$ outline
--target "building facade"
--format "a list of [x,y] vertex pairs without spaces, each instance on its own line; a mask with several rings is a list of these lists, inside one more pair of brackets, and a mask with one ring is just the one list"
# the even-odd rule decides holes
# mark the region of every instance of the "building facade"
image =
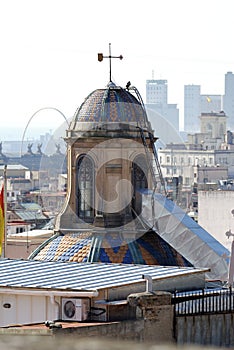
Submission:
[[232,143],[232,134],[227,137],[226,124],[227,117],[224,112],[212,113],[201,113],[200,118],[200,128],[201,132],[192,134],[188,134],[187,142],[180,144],[169,144],[163,149],[159,149],[159,158],[163,174],[167,180],[169,188],[173,192],[175,198],[175,183],[178,192],[182,193],[183,199],[179,198],[187,208],[190,206],[190,195],[184,198],[183,192],[193,192],[195,187],[203,188],[205,184],[209,184],[213,189],[218,187],[218,181],[234,177],[234,151]]
[[198,204],[199,208],[198,215],[198,223],[208,231],[227,248],[231,251],[232,238],[226,234],[229,230],[234,234],[234,221],[233,217],[234,209],[234,190],[228,190],[210,191],[199,191],[198,196]]

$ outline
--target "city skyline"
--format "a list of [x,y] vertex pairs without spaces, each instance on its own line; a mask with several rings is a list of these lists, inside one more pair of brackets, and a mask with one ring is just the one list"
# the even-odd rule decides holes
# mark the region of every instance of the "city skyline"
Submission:
[[[109,72],[108,59],[98,63],[97,56],[98,51],[108,55],[108,45],[111,41],[113,55],[123,55],[123,61],[113,60],[112,69],[113,82],[124,87],[129,80],[137,87],[145,102],[145,85],[147,79],[166,79],[168,83],[168,102],[177,104],[180,111],[180,119],[183,112],[184,85],[193,84],[201,85],[201,94],[224,94],[224,77],[226,72],[234,70],[233,54],[230,41],[234,26],[230,9],[231,0],[202,2],[201,0],[188,2],[184,0],[172,1],[148,1],[143,7],[140,1],[126,3],[121,0],[113,11],[108,1],[78,3],[74,1],[42,1],[36,4],[26,0],[19,2],[12,0],[2,5],[2,19],[0,23],[1,32],[4,33],[2,40],[1,71],[0,89],[1,93],[1,127],[13,127],[23,129],[32,115],[41,108],[50,107],[58,108],[68,118],[72,117],[86,96],[92,91],[98,88],[104,88],[108,82]],[[52,110],[40,112],[31,124],[31,128],[45,125],[47,130],[55,129],[64,122],[60,115]]]
[[[50,107],[45,107],[43,112],[48,115],[55,112],[63,115],[63,123],[56,125],[56,127],[52,128],[43,123],[39,126],[31,126],[37,114],[41,114],[41,109],[37,110],[31,117],[25,125],[21,125],[21,127],[10,127],[6,126],[1,127],[1,141],[21,140],[22,141],[40,141],[44,142],[44,139],[53,136],[61,138],[65,132],[67,126],[71,119],[64,120],[66,118],[60,110],[56,110],[56,108]],[[207,94],[201,94],[201,86],[192,84],[188,85],[184,85],[184,103],[186,102],[186,104],[191,103],[190,108],[194,109],[194,102],[198,112],[194,111],[194,115],[200,116],[202,112],[210,113],[209,105],[213,107],[212,111],[219,112],[224,108],[223,101],[225,95],[215,94],[217,95]],[[152,82],[157,85],[159,81],[166,85],[166,91],[168,87],[167,80],[158,80],[153,79],[149,80],[146,80],[146,96],[144,101],[149,119],[155,126],[155,122],[150,111],[153,105],[147,104],[147,99],[151,98],[153,103],[159,103],[160,106],[162,102],[160,92],[154,92],[155,96],[154,97],[150,91],[147,92],[147,84]],[[166,114],[164,115],[163,111],[160,112],[160,108],[159,108],[158,112],[165,121],[173,125],[178,137],[180,137],[178,132],[195,132],[196,128],[191,128],[186,131],[185,116],[184,114],[184,123],[180,124],[180,128],[172,123],[175,123],[169,120],[171,117]],[[195,103],[194,100],[195,96],[192,92],[195,88],[197,97],[200,100]],[[164,103],[167,104],[168,97],[168,93],[164,92],[166,100]],[[196,123],[198,126],[197,131],[198,131],[200,122],[198,117]],[[188,93],[192,96],[188,99],[186,90],[191,91]],[[172,105],[168,104],[168,106],[174,106],[176,109],[177,104]],[[234,76],[233,72],[227,72],[232,76]],[[190,116],[187,116],[187,124],[189,121]],[[156,130],[160,132],[160,129],[159,131],[156,125]],[[186,105],[184,104],[184,113]],[[159,102],[156,101],[159,97]],[[160,95],[156,97],[157,93]]]

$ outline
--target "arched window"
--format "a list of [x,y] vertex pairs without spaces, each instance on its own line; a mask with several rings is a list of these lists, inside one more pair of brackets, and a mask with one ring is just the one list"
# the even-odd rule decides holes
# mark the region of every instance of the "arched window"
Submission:
[[132,177],[133,193],[132,206],[135,211],[139,214],[140,209],[141,205],[140,206],[139,199],[140,197],[137,196],[137,191],[140,189],[147,189],[148,187],[148,183],[147,179],[148,173],[147,161],[143,155],[140,155],[135,158],[133,162]]
[[77,165],[77,213],[80,218],[87,222],[92,222],[94,217],[94,164],[92,159],[85,155],[83,155],[78,158]]

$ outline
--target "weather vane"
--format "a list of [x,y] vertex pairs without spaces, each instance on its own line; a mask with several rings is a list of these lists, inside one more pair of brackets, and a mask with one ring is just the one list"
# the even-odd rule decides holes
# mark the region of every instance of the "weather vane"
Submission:
[[112,56],[111,53],[111,43],[109,43],[109,56],[104,56],[103,53],[98,53],[98,60],[99,62],[103,61],[103,58],[109,58],[109,74],[110,82],[112,81],[111,78],[111,59],[114,58],[119,58],[121,61],[123,58],[123,56],[122,55],[118,56]]

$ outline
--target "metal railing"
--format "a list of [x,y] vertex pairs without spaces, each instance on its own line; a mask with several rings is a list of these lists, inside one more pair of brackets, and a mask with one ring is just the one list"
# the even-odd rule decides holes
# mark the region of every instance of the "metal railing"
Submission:
[[173,293],[172,300],[173,305],[174,303],[175,313],[176,316],[211,314],[224,313],[230,313],[234,312],[234,291],[230,288],[228,289],[202,290],[191,292],[183,292],[185,293],[177,292]]

